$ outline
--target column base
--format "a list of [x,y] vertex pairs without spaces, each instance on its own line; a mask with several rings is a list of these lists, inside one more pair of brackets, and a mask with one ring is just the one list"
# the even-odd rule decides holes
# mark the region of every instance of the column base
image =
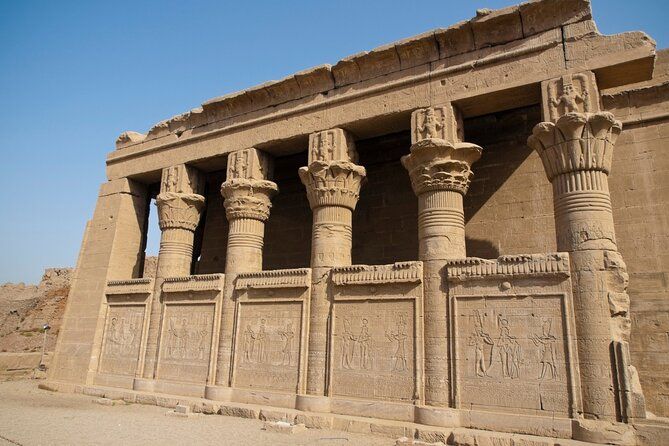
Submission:
[[156,392],[156,382],[154,379],[136,378],[133,381],[132,389],[136,391],[147,392]]
[[297,395],[296,399],[295,408],[302,411],[309,412],[314,412],[329,413],[331,410],[331,402],[329,397],[324,396],[302,395]]
[[414,418],[416,423],[432,426],[441,427],[457,427],[461,426],[460,415],[461,411],[448,408],[441,408],[429,406],[415,406],[414,411]]
[[608,444],[624,446],[628,446],[637,445],[634,428],[629,424],[599,420],[575,419],[572,422],[572,438],[575,440],[599,444]]
[[227,402],[232,401],[233,391],[231,387],[218,386],[214,385],[206,385],[204,393],[204,397],[207,399],[217,401],[225,401]]

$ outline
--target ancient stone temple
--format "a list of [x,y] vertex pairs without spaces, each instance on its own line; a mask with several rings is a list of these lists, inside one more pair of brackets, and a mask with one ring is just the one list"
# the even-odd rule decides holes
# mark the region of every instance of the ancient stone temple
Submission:
[[[107,176],[84,238],[48,385],[59,390],[118,392],[128,398],[194,398],[234,407],[280,408],[315,425],[343,427],[364,423],[417,436],[450,430],[522,434],[606,444],[669,444],[669,362],[669,161],[664,151],[669,143],[669,52],[656,55],[655,42],[641,31],[605,36],[597,32],[588,0],[538,0],[497,11],[481,11],[471,20],[423,34],[210,101],[186,113],[158,123],[145,134],[124,132],[107,158]],[[148,224],[159,224],[161,235],[156,277],[142,278]],[[159,222],[149,221],[149,205],[155,200]]]

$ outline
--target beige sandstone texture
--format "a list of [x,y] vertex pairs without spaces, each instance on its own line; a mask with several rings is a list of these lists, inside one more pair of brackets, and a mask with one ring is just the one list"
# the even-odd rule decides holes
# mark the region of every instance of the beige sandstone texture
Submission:
[[[436,30],[210,101],[195,109],[155,125],[145,134],[125,132],[107,158],[107,182],[101,186],[95,213],[87,226],[47,384],[50,389],[155,402],[190,397],[230,415],[247,416],[278,410],[290,411],[292,422],[310,427],[336,426],[454,444],[568,444],[574,440],[603,444],[638,445],[669,443],[669,416],[668,329],[669,168],[661,152],[668,136],[667,57],[642,31],[606,36],[597,32],[588,0],[537,0],[496,11],[480,10],[472,20]],[[161,238],[155,277],[142,273],[150,198],[156,198]],[[491,438],[471,432],[489,430]]]

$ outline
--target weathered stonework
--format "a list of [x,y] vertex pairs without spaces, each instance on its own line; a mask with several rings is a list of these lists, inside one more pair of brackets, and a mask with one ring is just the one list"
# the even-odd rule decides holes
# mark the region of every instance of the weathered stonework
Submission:
[[[225,413],[273,419],[274,408],[308,426],[351,427],[452,444],[517,443],[516,434],[535,435],[537,444],[580,441],[604,444],[660,444],[669,440],[669,425],[649,412],[669,415],[669,375],[664,374],[661,326],[666,318],[669,237],[661,224],[648,225],[637,213],[658,222],[669,217],[666,189],[669,166],[659,155],[639,168],[651,135],[655,154],[666,144],[669,95],[665,62],[654,69],[655,45],[643,32],[604,36],[597,32],[587,0],[536,0],[497,11],[480,10],[474,19],[434,31],[207,102],[200,107],[156,125],[145,134],[124,132],[107,160],[109,182],[103,186],[94,218],[88,227],[50,377],[52,386],[104,386],[140,390],[133,398],[158,398],[148,392],[205,398]],[[147,204],[161,177],[157,200],[162,238],[155,280],[140,279]],[[635,341],[635,329],[647,343]]]

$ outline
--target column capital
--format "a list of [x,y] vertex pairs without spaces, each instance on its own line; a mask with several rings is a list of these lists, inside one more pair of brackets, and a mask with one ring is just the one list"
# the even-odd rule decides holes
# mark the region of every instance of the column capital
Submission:
[[551,182],[560,175],[580,171],[600,171],[608,175],[611,168],[614,145],[622,129],[622,124],[610,112],[584,113],[573,112],[562,115],[554,122],[541,122],[534,127],[532,134],[527,141],[528,146],[537,151],[542,160],[548,178]]
[[340,206],[354,210],[358,201],[361,186],[366,176],[365,168],[356,164],[358,156],[352,136],[340,127],[311,134],[309,140],[309,165],[299,169],[298,173],[302,182],[306,187],[308,200],[312,209],[322,206]]
[[201,213],[205,203],[205,198],[199,194],[203,188],[203,179],[197,170],[189,166],[182,164],[165,168],[162,172],[160,193],[156,198],[156,204],[158,208],[159,225],[161,230],[172,229],[185,229],[194,232],[199,222]]
[[412,144],[409,155],[405,155],[401,160],[404,167],[408,170],[414,192],[418,195],[429,191],[442,190],[450,190],[465,194],[468,189],[472,176],[471,165],[479,159],[482,153],[481,147],[470,143],[460,142],[462,132],[461,120],[456,109],[450,105],[415,110],[412,114]]
[[269,216],[271,207],[271,198],[278,190],[277,185],[268,179],[271,174],[272,160],[270,156],[256,148],[249,148],[230,153],[228,159],[226,180],[221,186],[221,193],[224,198],[224,205],[226,209],[226,216],[230,222],[235,219],[244,218],[266,221]]
[[549,121],[556,122],[560,117],[569,113],[597,113],[601,111],[600,98],[594,73],[588,71],[579,73],[567,74],[561,77],[547,80],[541,82],[542,96],[542,113],[544,121]]

